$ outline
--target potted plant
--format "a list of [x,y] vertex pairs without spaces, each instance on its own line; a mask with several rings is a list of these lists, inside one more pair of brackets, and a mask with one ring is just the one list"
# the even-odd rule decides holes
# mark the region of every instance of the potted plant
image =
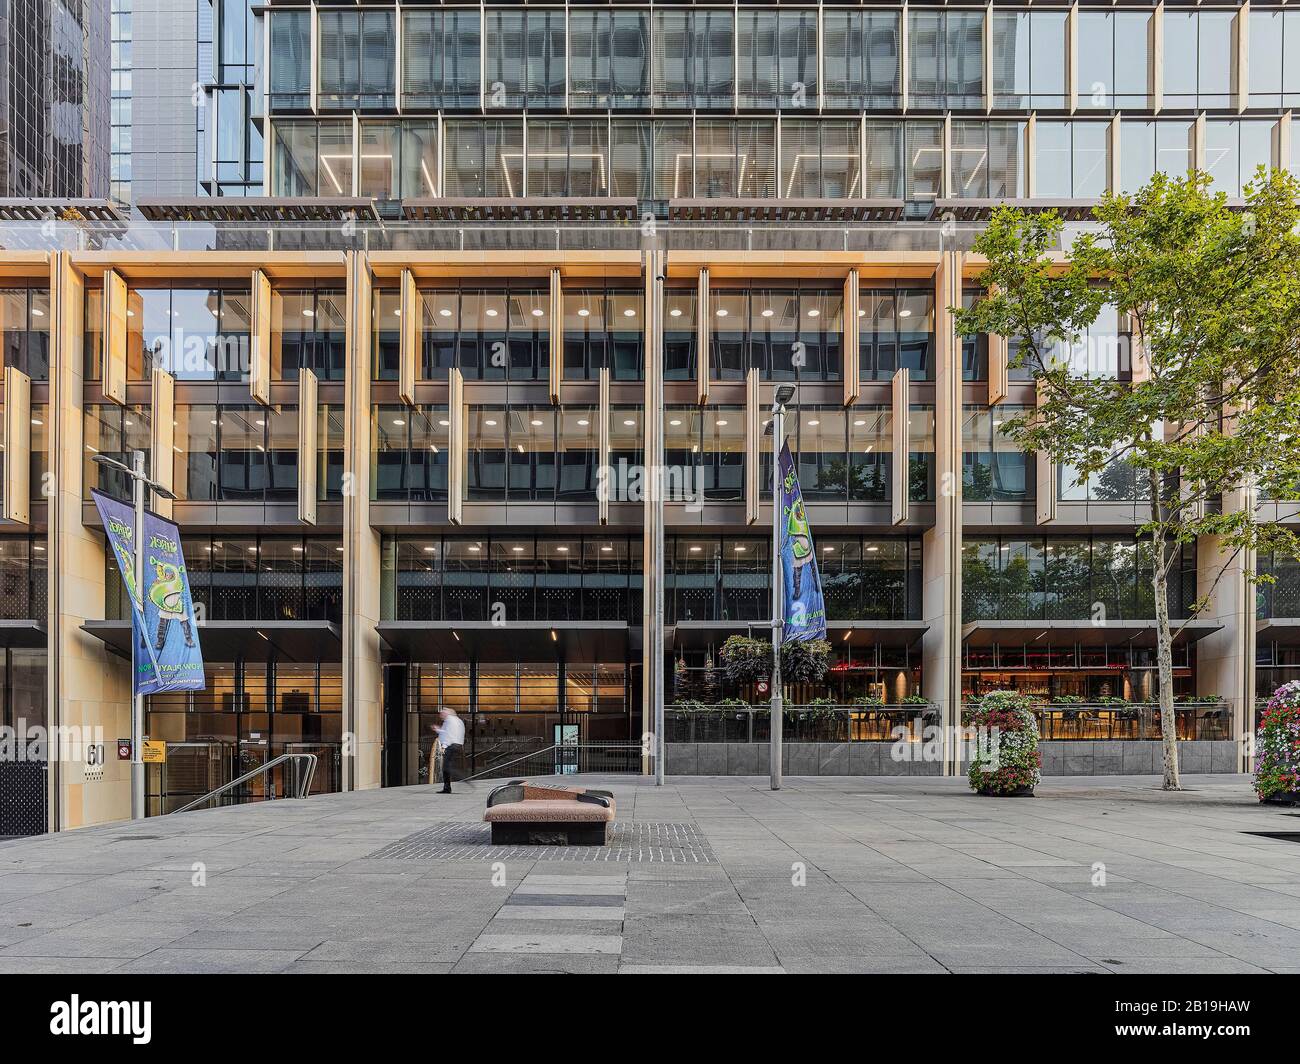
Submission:
[[1031,797],[1041,778],[1041,756],[1038,750],[1039,733],[1031,700],[1015,692],[995,691],[985,695],[969,716],[968,723],[978,729],[978,737],[968,773],[969,785],[980,795],[1004,797]]
[[1257,753],[1254,786],[1260,802],[1300,805],[1300,681],[1291,681],[1276,690],[1259,720],[1256,749]]
[[[718,654],[727,683],[737,687],[767,679],[772,675],[772,648],[770,642],[733,634],[724,642]],[[823,679],[829,667],[830,643],[824,640],[796,640],[781,644],[781,661],[783,681],[790,683],[817,683]]]

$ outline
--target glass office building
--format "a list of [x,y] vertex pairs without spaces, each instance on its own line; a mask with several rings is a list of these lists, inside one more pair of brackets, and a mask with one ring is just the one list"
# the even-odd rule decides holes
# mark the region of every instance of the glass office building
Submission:
[[[1121,461],[1088,478],[1012,447],[998,426],[1035,405],[1035,384],[1002,337],[956,335],[950,308],[980,295],[970,244],[996,202],[1055,205],[1078,227],[1100,194],[1137,188],[1157,171],[1207,170],[1234,201],[1259,166],[1295,167],[1292,108],[1300,98],[1300,12],[1265,5],[634,5],[216,4],[204,38],[212,190],[229,180],[242,193],[199,202],[188,192],[42,232],[19,219],[0,227],[7,408],[17,402],[32,425],[23,499],[9,493],[0,557],[10,594],[2,707],[47,706],[51,724],[83,713],[115,740],[127,726],[127,624],[88,490],[126,491],[93,457],[142,451],[171,489],[204,621],[207,691],[150,700],[147,730],[170,750],[150,779],[151,810],[170,808],[284,751],[321,754],[318,790],[424,782],[439,706],[461,710],[476,771],[566,743],[640,746],[661,674],[671,749],[762,739],[761,690],[719,680],[718,651],[727,637],[768,632],[772,446],[764,431],[776,386],[794,386],[786,427],[811,517],[827,601],[832,667],[825,683],[791,685],[792,741],[884,742],[899,717],[958,724],[964,703],[990,689],[1016,688],[1041,701],[1050,741],[1150,742],[1155,616],[1141,485]],[[1185,547],[1168,603],[1180,620],[1213,587],[1212,603],[1183,627],[1174,650],[1180,736],[1234,771],[1254,725],[1255,699],[1298,670],[1297,571],[1283,557],[1257,560],[1277,581],[1255,587],[1241,566],[1219,582],[1213,543]],[[124,816],[124,769],[110,761],[104,780],[52,765],[50,822],[61,827]],[[1133,379],[1126,325],[1111,309],[1062,356],[1084,374]],[[812,709],[849,709],[846,731],[814,733]],[[664,470],[662,536],[645,473]],[[1294,522],[1298,506],[1270,500],[1263,517]]]

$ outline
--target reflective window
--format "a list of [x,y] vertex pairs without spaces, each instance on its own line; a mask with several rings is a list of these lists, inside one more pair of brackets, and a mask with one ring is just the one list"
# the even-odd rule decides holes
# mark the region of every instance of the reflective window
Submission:
[[1035,180],[1034,193],[1036,198],[1098,198],[1106,192],[1108,183],[1108,126],[1102,122],[1049,122],[1039,121],[1036,130]]
[[1079,11],[1076,86],[1079,109],[1145,109],[1149,106],[1148,85],[1153,14],[1141,11],[1105,11],[1084,9]]
[[737,16],[736,54],[738,66],[737,105],[741,109],[817,108],[818,31],[817,12],[813,10],[787,10],[777,11],[741,10]]
[[569,18],[569,101],[571,107],[606,109],[640,109],[648,106],[650,89],[649,48],[650,25],[648,11],[612,11],[588,9],[572,9]]
[[402,96],[404,107],[414,109],[477,110],[480,105],[481,28],[479,11],[475,9],[447,9],[443,10],[408,10],[403,13]]
[[665,108],[731,108],[733,104],[735,53],[733,14],[731,10],[694,9],[684,10],[661,10],[654,11],[654,106]]
[[911,11],[909,17],[909,105],[925,110],[982,109],[984,104],[983,37],[984,11]]
[[443,195],[453,198],[512,198],[524,195],[524,173],[523,130],[521,121],[494,121],[458,120],[445,123]]
[[962,448],[963,469],[962,476],[964,501],[1022,502],[1034,498],[1034,485],[1029,456],[1013,444],[999,429],[1006,420],[1026,414],[1030,408],[1001,404],[991,408],[981,405],[963,407]]
[[311,98],[311,10],[287,10],[270,12],[265,16],[269,20],[270,44],[269,53],[271,61],[268,89],[270,94],[270,106],[274,109],[308,109]]
[[43,289],[21,288],[0,289],[0,366],[14,366],[36,381],[48,380],[49,372],[51,315],[48,290]]
[[1068,105],[1068,96],[1065,78],[1067,67],[1067,13],[1063,10],[1029,11],[994,11],[991,84],[994,108],[1060,110]]
[[1184,177],[1191,167],[1191,152],[1192,124],[1187,121],[1146,121],[1122,120],[1120,132],[1120,164],[1121,192],[1134,193],[1147,184],[1154,173],[1158,171],[1176,177]]
[[642,380],[644,360],[643,327],[641,309],[642,296],[639,289],[578,288],[564,290],[564,375],[566,379],[597,379],[601,368],[608,367],[614,380]]
[[430,406],[380,405],[373,408],[371,422],[372,448],[371,498],[378,500],[397,500],[417,502],[439,502],[447,499],[447,480],[450,421],[445,406]]
[[1240,198],[1248,184],[1256,179],[1258,166],[1271,167],[1275,124],[1272,120],[1211,121],[1205,123],[1205,171],[1213,180],[1213,190],[1225,192],[1229,197]]
[[907,368],[912,380],[931,380],[934,324],[933,290],[928,288],[884,287],[861,290],[859,298],[860,376],[861,380],[890,380],[897,369]]
[[566,37],[563,10],[534,9],[517,11],[490,9],[485,13],[484,50],[484,98],[487,109],[501,108],[516,109],[524,108],[559,109],[565,105],[566,72],[565,65]]
[[893,10],[875,10],[859,11],[827,8],[823,10],[822,55],[825,83],[822,88],[822,97],[826,106],[835,109],[890,110],[898,108],[901,99],[900,78],[900,12]]
[[364,122],[360,124],[360,141],[358,175],[358,196],[380,199],[400,199],[430,197],[437,194],[436,179],[438,162],[437,125],[434,121],[408,121]]
[[332,109],[392,109],[396,106],[395,85],[395,34],[394,12],[379,10],[355,11],[324,9],[318,13],[318,106]]
[[978,122],[957,120],[953,122],[950,152],[952,191],[954,196],[987,199],[1023,198],[1026,194],[1026,171],[1024,158],[1025,124],[1016,122]]
[[781,194],[783,198],[853,198],[861,195],[861,146],[860,125],[857,121],[829,120],[790,120],[783,123],[781,134]]
[[1232,11],[1222,10],[1185,11],[1165,9],[1163,23],[1163,105],[1172,108],[1226,108],[1230,106],[1234,40]]

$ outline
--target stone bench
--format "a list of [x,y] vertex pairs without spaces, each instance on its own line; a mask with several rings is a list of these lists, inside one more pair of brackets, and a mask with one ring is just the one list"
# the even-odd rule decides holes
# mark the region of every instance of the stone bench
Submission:
[[554,845],[604,845],[607,841],[608,826],[614,819],[615,803],[611,792],[586,789],[533,784],[522,781],[514,781],[496,788],[489,794],[483,819],[492,825],[491,838],[493,844]]

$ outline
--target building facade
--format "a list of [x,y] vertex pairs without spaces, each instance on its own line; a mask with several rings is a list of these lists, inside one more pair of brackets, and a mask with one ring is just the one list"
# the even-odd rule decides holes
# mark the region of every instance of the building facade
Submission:
[[109,194],[109,0],[9,0],[0,7],[0,44],[4,61],[0,70],[0,197],[28,197],[103,198]]
[[[1197,165],[1237,197],[1257,165],[1294,165],[1289,108],[1300,95],[1300,22],[1288,8],[1155,5],[590,7],[271,4],[260,12],[257,111],[266,146],[261,194],[222,201],[138,196],[134,217],[115,210],[43,231],[15,209],[1,223],[6,375],[5,724],[100,727],[109,745],[129,733],[129,623],[88,490],[127,491],[93,456],[147,452],[152,474],[170,485],[202,620],[208,690],[150,700],[145,732],[168,743],[165,764],[149,767],[150,811],[169,810],[281,752],[321,754],[320,789],[425,782],[438,706],[461,709],[476,770],[559,745],[638,747],[667,702],[668,772],[765,772],[765,692],[720,680],[717,651],[728,636],[767,633],[772,442],[764,433],[776,386],[794,386],[787,423],[823,572],[834,661],[827,682],[788,690],[790,772],[889,771],[895,727],[960,724],[963,704],[987,690],[1015,687],[1042,701],[1048,772],[1156,771],[1154,616],[1140,487],[1120,463],[1088,480],[1010,447],[997,425],[1036,403],[1035,384],[1001,338],[956,336],[950,308],[979,295],[971,241],[994,201],[1056,204],[1080,227],[1097,195]],[[1213,592],[1175,646],[1175,691],[1188,771],[1246,767],[1257,699],[1299,672],[1300,571],[1288,558],[1244,559],[1221,580],[1217,543],[1188,547],[1169,602],[1176,617]],[[129,815],[128,764],[50,754],[48,823],[62,829]],[[1081,373],[1134,378],[1143,364],[1113,312],[1067,352]],[[1227,497],[1268,520],[1297,520],[1295,504]],[[959,772],[950,741],[914,771]],[[1278,578],[1265,588],[1248,580],[1252,564]]]

